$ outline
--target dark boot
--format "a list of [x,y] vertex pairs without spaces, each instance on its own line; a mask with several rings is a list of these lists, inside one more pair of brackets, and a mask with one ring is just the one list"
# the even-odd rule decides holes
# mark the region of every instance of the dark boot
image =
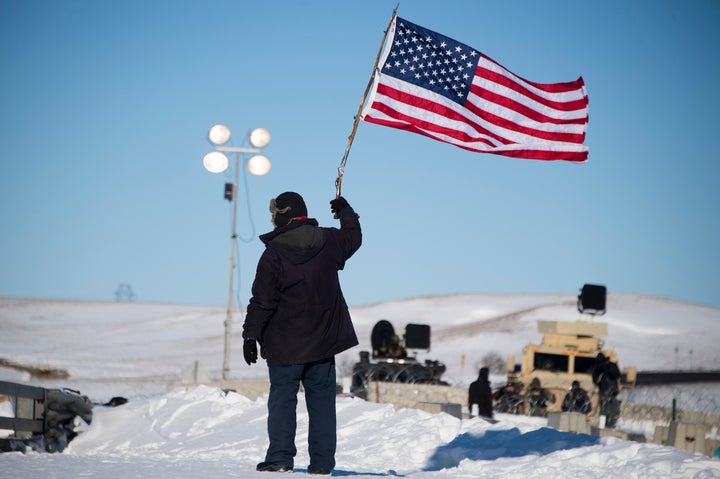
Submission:
[[329,469],[315,468],[312,466],[308,466],[308,474],[319,475],[330,475],[332,471]]
[[257,465],[256,470],[263,472],[291,472],[294,468],[285,464],[268,462],[262,462]]

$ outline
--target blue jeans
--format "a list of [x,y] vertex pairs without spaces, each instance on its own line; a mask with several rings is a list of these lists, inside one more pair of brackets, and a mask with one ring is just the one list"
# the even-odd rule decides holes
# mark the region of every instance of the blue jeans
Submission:
[[335,359],[332,357],[306,364],[269,367],[270,387],[268,402],[268,420],[267,424],[269,443],[265,461],[294,467],[294,460],[297,450],[295,445],[297,397],[300,381],[303,385],[309,418],[308,447],[310,466],[316,469],[332,470],[335,466],[336,434],[336,384]]

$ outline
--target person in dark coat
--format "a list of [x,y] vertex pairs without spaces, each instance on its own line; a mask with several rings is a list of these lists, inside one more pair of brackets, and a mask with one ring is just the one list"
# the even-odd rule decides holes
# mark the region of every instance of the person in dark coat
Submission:
[[573,381],[570,389],[564,398],[561,407],[563,412],[577,412],[585,414],[589,413],[591,409],[591,404],[590,399],[587,393],[580,385],[579,381]]
[[275,230],[259,237],[266,247],[259,260],[243,327],[244,357],[248,364],[256,363],[258,356],[257,344],[260,343],[260,355],[268,362],[270,389],[268,401],[268,424],[269,445],[264,461],[257,465],[257,471],[290,471],[294,468],[297,396],[301,382],[304,389],[309,418],[308,447],[310,462],[308,472],[312,474],[330,474],[335,465],[336,435],[336,417],[335,402],[336,388],[335,355],[357,345],[358,341],[339,282],[338,272],[362,244],[362,234],[358,216],[342,196],[330,201],[332,211],[340,221],[340,229],[319,227],[316,219],[308,218],[304,199],[296,192],[286,192],[271,201],[270,209]]
[[470,384],[468,398],[468,405],[471,418],[472,416],[473,405],[478,405],[478,416],[488,418],[493,418],[492,395],[489,378],[489,369],[486,367],[482,367],[479,371],[478,379]]
[[606,416],[606,426],[612,428],[616,423],[619,417],[620,408],[620,404],[616,397],[619,392],[619,382],[621,375],[618,366],[602,353],[599,353],[596,357],[595,363],[592,374],[593,382],[598,386],[600,407],[600,414]]

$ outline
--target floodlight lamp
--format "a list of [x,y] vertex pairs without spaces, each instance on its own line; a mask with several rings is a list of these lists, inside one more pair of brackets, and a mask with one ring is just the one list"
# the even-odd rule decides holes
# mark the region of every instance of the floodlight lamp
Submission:
[[221,145],[225,143],[230,140],[231,134],[230,130],[227,126],[220,124],[216,124],[209,130],[208,137],[211,142],[216,145]]
[[203,164],[206,169],[210,172],[215,173],[220,173],[225,171],[228,167],[229,162],[227,156],[221,152],[217,151],[213,151],[205,155],[203,159]]
[[270,142],[271,136],[268,130],[264,128],[256,128],[250,132],[249,137],[250,142],[254,147],[258,148],[262,148],[266,146]]
[[254,175],[258,176],[262,176],[268,173],[271,167],[271,162],[266,156],[262,155],[255,155],[249,159],[247,165],[248,170]]

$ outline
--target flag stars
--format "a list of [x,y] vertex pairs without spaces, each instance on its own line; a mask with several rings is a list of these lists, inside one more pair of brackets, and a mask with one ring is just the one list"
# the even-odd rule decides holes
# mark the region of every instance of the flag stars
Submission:
[[466,96],[472,77],[472,73],[478,53],[470,48],[451,39],[433,34],[421,28],[415,31],[408,24],[398,23],[395,35],[390,44],[391,48],[384,68],[385,72],[395,77],[429,89],[454,101]]

